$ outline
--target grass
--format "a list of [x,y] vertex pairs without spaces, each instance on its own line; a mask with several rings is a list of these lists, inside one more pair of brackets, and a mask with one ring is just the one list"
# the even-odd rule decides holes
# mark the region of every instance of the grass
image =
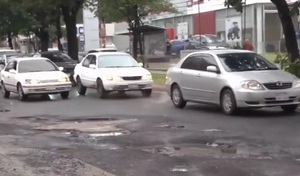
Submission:
[[272,62],[274,62],[274,61],[276,58],[276,54],[274,53],[265,53],[264,56],[265,58]]
[[166,75],[164,74],[152,73],[152,76],[154,84],[164,85],[166,80]]

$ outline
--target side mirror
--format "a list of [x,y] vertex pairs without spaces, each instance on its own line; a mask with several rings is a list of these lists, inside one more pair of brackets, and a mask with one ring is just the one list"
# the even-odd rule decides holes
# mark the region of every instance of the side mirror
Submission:
[[143,67],[143,63],[138,63],[140,67]]
[[11,70],[10,68],[9,73],[14,74],[16,74],[16,70],[12,69]]
[[89,67],[91,69],[96,69],[96,65],[92,64],[90,64]]
[[206,70],[209,72],[219,73],[219,71],[217,67],[215,66],[208,66]]
[[62,67],[58,67],[60,71],[63,71],[65,69]]

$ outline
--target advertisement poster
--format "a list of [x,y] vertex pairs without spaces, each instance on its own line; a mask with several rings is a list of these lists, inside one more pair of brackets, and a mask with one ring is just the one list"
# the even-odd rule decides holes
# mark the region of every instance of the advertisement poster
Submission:
[[235,43],[239,42],[239,44],[242,40],[242,27],[241,16],[237,16],[235,17],[230,17],[226,19],[225,29],[226,33],[226,42],[229,43]]
[[148,34],[144,36],[144,49],[145,57],[148,59],[161,58],[165,57],[166,51],[166,43],[165,32],[160,32],[162,33],[158,33]]
[[177,33],[178,39],[188,39],[188,22],[181,22],[183,23],[178,23],[177,26]]

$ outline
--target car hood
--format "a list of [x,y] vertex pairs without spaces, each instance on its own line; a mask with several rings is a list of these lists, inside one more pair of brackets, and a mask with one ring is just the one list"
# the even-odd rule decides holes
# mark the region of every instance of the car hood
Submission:
[[236,80],[237,78],[239,81],[250,80],[255,80],[259,82],[260,83],[265,83],[276,82],[280,81],[281,82],[292,82],[295,80],[295,76],[287,72],[285,72],[281,70],[267,70],[265,71],[254,71],[236,72],[232,72],[230,73],[230,77]]
[[36,72],[24,73],[17,75],[22,79],[31,79],[44,80],[59,79],[63,77],[64,77],[68,76],[64,73],[60,71],[52,71],[50,72]]
[[141,67],[130,67],[126,68],[103,68],[98,70],[100,71],[106,75],[119,76],[142,76],[146,74],[150,74],[151,73],[147,70]]

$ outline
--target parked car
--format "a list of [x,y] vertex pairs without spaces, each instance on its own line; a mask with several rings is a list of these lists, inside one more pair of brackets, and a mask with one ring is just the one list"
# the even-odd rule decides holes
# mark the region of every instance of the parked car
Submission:
[[72,59],[71,57],[64,53],[59,51],[49,51],[45,52],[40,52],[35,54],[34,56],[37,57],[44,57],[49,59],[53,62],[58,66],[63,68],[63,72],[69,75],[71,82],[74,83],[73,77],[74,69],[75,67],[78,62]]
[[20,51],[9,49],[0,49],[0,57],[2,55],[9,54],[13,54],[20,53]]
[[0,72],[12,59],[17,58],[24,57],[28,55],[20,53],[15,53],[11,52],[13,53],[7,53],[3,55],[0,55]]
[[96,89],[101,99],[102,98],[106,98],[110,92],[119,91],[117,92],[136,91],[141,91],[143,96],[147,97],[151,96],[152,90],[152,76],[150,72],[142,67],[132,56],[126,53],[118,52],[100,52],[96,53],[90,53],[83,59],[81,63],[77,64],[74,71],[74,80],[76,80],[77,88],[80,95],[85,95],[87,88],[91,88]]
[[203,47],[206,47],[207,49],[226,48],[230,48],[230,45],[223,41],[215,35],[213,34],[205,34],[203,35],[194,35],[192,38],[192,40],[196,41],[197,43],[201,43],[202,48]]
[[36,94],[61,94],[62,99],[67,99],[69,95],[69,92],[72,87],[69,78],[66,74],[62,72],[63,68],[57,66],[50,60],[45,58],[39,57],[33,58],[32,56],[27,58],[16,58],[9,62],[6,66],[1,72],[1,85],[4,98],[9,98],[11,93],[17,93],[21,101],[27,100],[28,96]]
[[195,52],[188,55],[181,60],[175,66],[170,68],[167,72],[167,77],[166,84],[167,90],[175,107],[180,108],[185,107],[187,102],[194,102],[214,104],[219,105],[225,114],[235,114],[242,108],[255,108],[279,106],[286,112],[294,112],[300,103],[300,80],[295,76],[279,69],[273,64],[261,56],[251,51],[239,50],[212,50]]

